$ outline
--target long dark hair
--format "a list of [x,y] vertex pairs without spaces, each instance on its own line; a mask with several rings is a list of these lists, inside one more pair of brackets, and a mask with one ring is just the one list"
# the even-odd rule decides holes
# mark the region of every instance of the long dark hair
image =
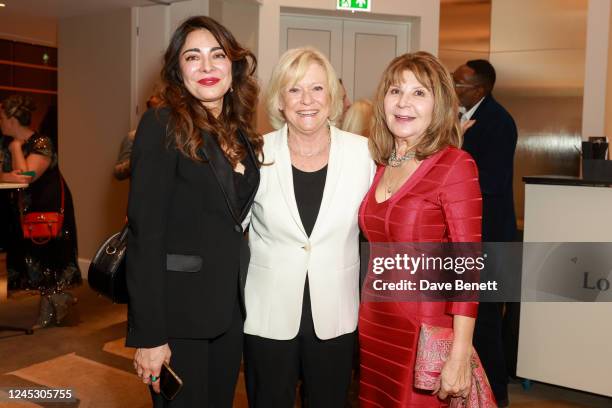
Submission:
[[[246,157],[247,151],[235,135],[239,129],[245,134],[253,148],[257,157],[261,156],[263,145],[263,137],[254,129],[254,119],[259,88],[254,76],[257,64],[256,58],[251,51],[241,46],[227,29],[212,18],[204,16],[196,16],[186,20],[175,30],[164,57],[164,64],[161,74],[163,85],[160,95],[163,101],[171,110],[171,133],[177,148],[180,152],[194,160],[201,160],[198,151],[204,142],[199,131],[204,130],[216,138],[229,161],[234,166]],[[225,93],[221,115],[217,118],[196,98],[185,88],[181,72],[179,59],[181,50],[190,32],[202,29],[209,31],[215,38],[232,63],[232,91]]]

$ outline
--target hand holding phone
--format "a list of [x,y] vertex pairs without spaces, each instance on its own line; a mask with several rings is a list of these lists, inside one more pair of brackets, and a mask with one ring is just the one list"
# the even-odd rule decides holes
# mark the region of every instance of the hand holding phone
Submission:
[[183,383],[179,376],[174,372],[166,362],[164,362],[161,368],[160,375],[160,390],[161,394],[165,399],[169,400],[173,400],[182,388]]

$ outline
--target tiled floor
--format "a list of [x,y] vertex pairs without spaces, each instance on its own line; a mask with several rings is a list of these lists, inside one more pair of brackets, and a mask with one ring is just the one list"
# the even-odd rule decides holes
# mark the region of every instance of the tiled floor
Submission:
[[[37,331],[30,336],[8,331],[0,332],[0,408],[37,407],[90,408],[142,408],[150,406],[148,392],[133,372],[131,360],[134,351],[123,346],[125,328],[126,306],[113,305],[95,295],[85,286],[74,291],[80,300],[76,310],[62,327],[54,327]],[[510,385],[511,408],[612,408],[612,399],[537,383],[529,390],[525,391],[520,383]],[[76,402],[65,404],[6,402],[6,390],[12,387],[27,387],[72,388],[76,394]],[[36,319],[38,298],[35,294],[21,292],[12,295],[7,303],[0,303],[0,324],[21,325],[25,327]],[[237,387],[234,408],[247,408],[247,403],[242,373]]]

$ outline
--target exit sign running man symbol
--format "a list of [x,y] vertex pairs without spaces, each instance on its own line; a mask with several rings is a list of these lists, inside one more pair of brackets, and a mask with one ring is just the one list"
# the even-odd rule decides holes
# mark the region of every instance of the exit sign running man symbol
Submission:
[[337,0],[337,9],[341,10],[358,11],[371,11],[371,0]]

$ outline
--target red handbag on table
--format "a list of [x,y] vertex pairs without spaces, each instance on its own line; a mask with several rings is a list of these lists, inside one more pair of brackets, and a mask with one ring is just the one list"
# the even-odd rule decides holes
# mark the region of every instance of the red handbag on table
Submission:
[[21,225],[24,238],[29,239],[35,244],[42,245],[48,243],[51,239],[59,237],[62,230],[64,218],[64,185],[63,178],[60,174],[60,182],[61,198],[59,212],[32,212],[25,214],[21,213]]
[[[415,366],[414,386],[418,389],[433,391],[436,386],[443,366],[449,357],[453,340],[453,329],[433,326],[422,323],[419,338]],[[450,397],[450,408],[497,408],[497,404],[484,370],[476,351],[473,350],[471,361],[472,375],[471,389],[467,398],[457,397]]]

